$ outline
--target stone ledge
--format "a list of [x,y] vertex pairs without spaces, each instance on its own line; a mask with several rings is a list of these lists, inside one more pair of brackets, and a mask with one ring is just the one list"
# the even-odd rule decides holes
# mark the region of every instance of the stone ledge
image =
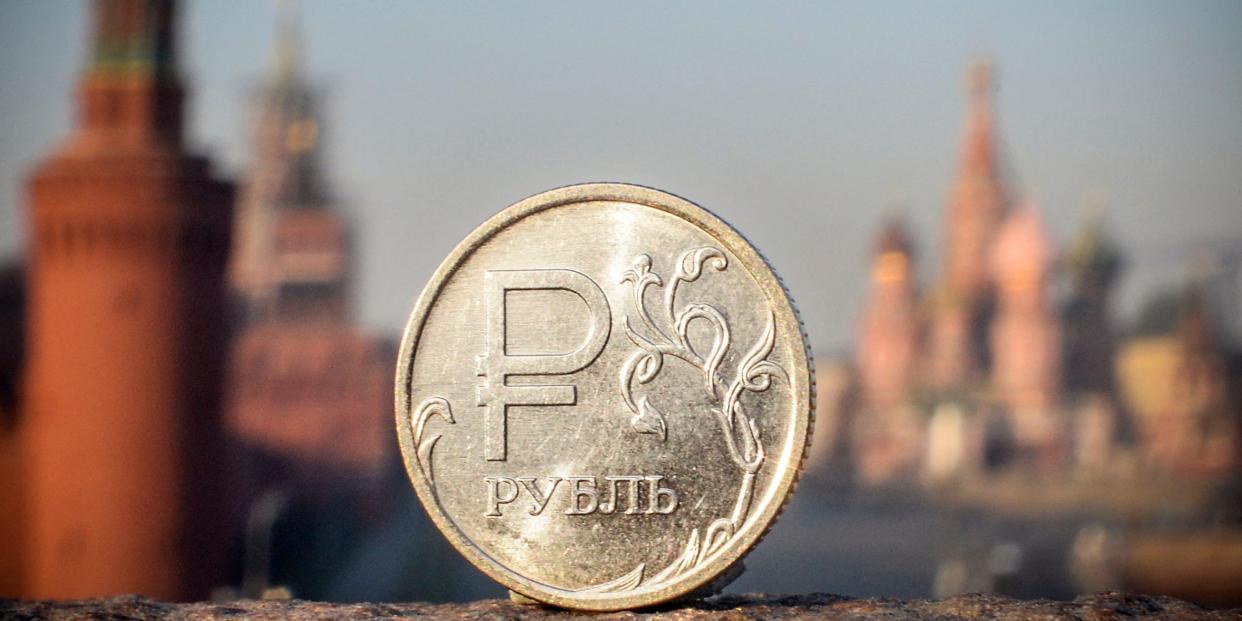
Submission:
[[[826,594],[771,596],[762,594],[728,595],[654,609],[588,615],[598,620],[645,619],[691,620],[704,619],[1015,619],[1114,619],[1118,618],[1205,619],[1242,619],[1242,610],[1212,611],[1175,598],[1113,593],[1103,593],[1066,602],[1041,600],[1024,601],[989,595],[967,595],[935,600],[858,599]],[[171,619],[200,620],[245,618],[264,619],[349,619],[416,618],[478,620],[521,620],[564,619],[577,613],[492,599],[462,604],[336,604],[297,600],[246,600],[222,603],[208,602],[182,604],[164,603],[131,595],[105,599],[66,601],[34,601],[0,600],[0,618],[37,620],[100,619]]]

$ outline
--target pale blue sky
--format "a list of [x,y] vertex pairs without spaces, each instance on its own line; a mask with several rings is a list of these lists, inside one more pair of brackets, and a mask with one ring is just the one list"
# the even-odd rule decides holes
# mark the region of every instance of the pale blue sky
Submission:
[[[1242,239],[1242,2],[667,3],[371,2],[306,1],[302,9],[307,73],[326,90],[329,177],[359,226],[360,318],[376,329],[396,331],[437,262],[475,225],[510,202],[554,186],[593,180],[625,181],[660,187],[705,205],[741,229],[786,277],[820,351],[848,347],[865,290],[866,249],[885,210],[896,206],[910,218],[919,236],[924,272],[934,270],[941,213],[955,164],[964,109],[963,74],[971,57],[991,53],[1000,71],[999,118],[1009,161],[1021,191],[1038,200],[1054,238],[1064,243],[1074,231],[1087,193],[1106,194],[1113,233],[1135,253],[1122,292],[1128,312],[1152,288],[1181,278],[1181,254],[1203,242]],[[65,0],[0,0],[0,256],[12,257],[23,248],[22,182],[33,161],[65,135],[72,121],[71,93],[84,52],[85,3]],[[199,2],[187,2],[182,15],[183,66],[192,86],[192,143],[213,155],[223,171],[237,175],[246,164],[246,95],[270,65],[275,12],[270,2]]]

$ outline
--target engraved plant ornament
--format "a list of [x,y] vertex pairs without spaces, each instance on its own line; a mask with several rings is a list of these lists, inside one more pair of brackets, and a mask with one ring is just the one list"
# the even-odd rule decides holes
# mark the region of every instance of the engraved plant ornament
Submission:
[[[620,376],[621,392],[632,415],[629,424],[636,433],[657,435],[661,442],[666,441],[668,425],[665,416],[647,396],[634,397],[634,389],[658,378],[668,355],[689,364],[702,374],[703,386],[717,405],[710,410],[720,425],[728,453],[742,474],[737,499],[729,517],[713,520],[702,536],[697,528],[692,531],[681,556],[645,581],[645,562],[616,579],[577,590],[584,593],[610,593],[632,590],[640,586],[657,587],[690,571],[720,549],[739,530],[750,512],[756,476],[766,458],[757,423],[747,412],[741,398],[745,392],[761,393],[768,390],[775,376],[788,382],[788,375],[782,367],[767,359],[775,345],[774,313],[769,308],[761,336],[742,357],[728,381],[720,368],[733,341],[727,317],[716,307],[702,302],[676,307],[680,284],[697,281],[707,269],[724,272],[728,265],[727,257],[717,248],[706,246],[686,250],[677,261],[677,271],[667,285],[652,268],[652,259],[646,253],[636,257],[632,268],[625,272],[620,282],[631,284],[632,301],[643,332],[636,330],[626,315],[622,321],[626,336],[639,348],[623,365]],[[423,401],[410,415],[417,461],[434,493],[435,487],[431,456],[441,433],[423,437],[429,419],[438,415],[449,424],[455,423],[449,403],[442,397],[434,396]],[[713,338],[705,356],[690,343],[689,328],[694,320],[706,321]],[[650,287],[664,289],[657,322],[647,309],[646,294]]]
[[[720,426],[730,456],[743,475],[731,517],[715,519],[700,538],[699,528],[693,530],[681,557],[645,582],[646,586],[657,585],[686,573],[716,552],[738,531],[748,515],[754,493],[754,481],[766,457],[758,425],[747,412],[741,398],[745,392],[762,393],[770,388],[774,376],[789,381],[784,369],[768,359],[775,344],[774,314],[769,308],[761,336],[741,358],[732,377],[727,380],[720,367],[733,341],[728,320],[717,307],[700,302],[677,307],[679,285],[698,280],[707,268],[720,272],[729,266],[725,254],[717,248],[706,246],[686,250],[679,258],[674,276],[666,285],[652,267],[652,257],[641,253],[620,281],[631,284],[632,299],[643,333],[634,328],[628,315],[622,319],[625,334],[639,349],[623,365],[620,379],[622,394],[631,413],[630,426],[637,433],[657,435],[663,442],[667,436],[667,418],[646,395],[635,399],[634,388],[652,382],[663,369],[666,355],[687,363],[702,372],[703,386],[717,405],[711,409]],[[644,563],[615,580],[590,587],[582,591],[606,593],[633,589],[643,584]],[[690,343],[689,327],[697,319],[711,327],[712,339],[705,356]],[[664,289],[657,322],[647,309],[646,294],[649,287]]]
[[411,419],[413,440],[416,450],[417,462],[434,493],[435,481],[433,476],[431,455],[437,442],[442,434],[436,433],[424,440],[423,435],[427,424],[431,417],[438,415],[449,424],[456,424],[449,403],[444,397],[434,396],[424,400],[412,414]]

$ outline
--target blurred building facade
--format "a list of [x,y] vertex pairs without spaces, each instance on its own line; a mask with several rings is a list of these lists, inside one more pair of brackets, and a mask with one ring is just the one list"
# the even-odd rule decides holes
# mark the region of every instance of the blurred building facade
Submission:
[[[1090,217],[1065,253],[1055,247],[1034,204],[1020,200],[1007,178],[997,130],[991,63],[980,61],[968,70],[968,108],[958,169],[948,194],[939,277],[930,287],[920,287],[913,241],[899,218],[884,223],[872,250],[869,298],[861,313],[855,362],[858,406],[836,408],[854,480],[865,487],[979,479],[1004,471],[1043,476],[1072,473],[1124,477],[1179,477],[1221,485],[1237,478],[1239,462],[1239,398],[1228,370],[1230,355],[1200,285],[1191,284],[1171,309],[1171,317],[1155,333],[1126,335],[1115,319],[1110,303],[1123,260],[1097,216]],[[1054,295],[1062,276],[1069,276],[1064,301]]]
[[1229,352],[1223,347],[1218,325],[1202,283],[1192,280],[1178,296],[1175,311],[1165,318],[1151,318],[1165,325],[1147,326],[1148,330],[1123,344],[1118,361],[1120,389],[1133,417],[1134,431],[1143,460],[1181,477],[1198,478],[1220,478],[1237,475],[1239,422],[1236,412],[1238,369],[1230,370]]
[[24,597],[83,597],[135,592],[166,599],[197,599],[223,578],[227,534],[216,510],[221,506],[223,477],[219,432],[219,409],[226,337],[224,272],[231,238],[232,186],[213,175],[208,160],[187,153],[183,139],[184,90],[177,69],[176,5],[170,0],[100,0],[93,5],[91,57],[78,85],[78,125],[65,143],[35,169],[27,185],[29,211],[21,401],[5,423],[12,438],[2,449],[21,453],[16,475],[21,507],[0,530],[19,534],[5,552],[17,574],[4,581]]

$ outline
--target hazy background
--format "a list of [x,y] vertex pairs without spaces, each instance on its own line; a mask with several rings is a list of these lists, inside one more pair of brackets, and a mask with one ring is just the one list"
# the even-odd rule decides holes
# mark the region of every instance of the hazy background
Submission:
[[[1152,288],[1181,282],[1186,252],[1200,244],[1227,241],[1242,230],[1242,2],[838,3],[462,3],[332,2],[307,0],[302,7],[306,71],[329,93],[325,121],[328,175],[359,226],[360,310],[365,324],[388,333],[399,328],[434,266],[467,232],[492,213],[529,194],[574,182],[612,180],[651,185],[697,201],[732,222],[763,250],[786,279],[801,307],[816,350],[826,353],[849,347],[865,285],[866,250],[885,210],[906,212],[920,238],[926,271],[938,246],[941,211],[955,166],[965,106],[962,77],[970,58],[990,53],[999,69],[999,126],[1020,192],[1038,200],[1056,240],[1066,241],[1078,223],[1085,197],[1104,197],[1110,227],[1131,264],[1122,282],[1121,312],[1128,317]],[[74,87],[84,56],[86,7],[81,2],[0,0],[0,258],[15,258],[24,249],[23,177],[71,127]],[[189,2],[182,13],[183,65],[191,81],[191,137],[236,179],[246,164],[248,95],[269,69],[276,9],[270,2]]]

